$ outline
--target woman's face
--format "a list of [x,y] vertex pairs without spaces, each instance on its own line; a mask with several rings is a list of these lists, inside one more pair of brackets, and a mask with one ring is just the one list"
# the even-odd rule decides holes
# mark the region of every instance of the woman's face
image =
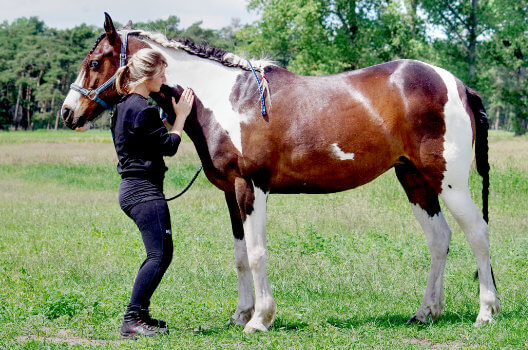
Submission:
[[162,84],[166,82],[165,71],[165,67],[163,67],[159,74],[145,81],[147,89],[148,89],[149,93],[154,92],[159,92]]

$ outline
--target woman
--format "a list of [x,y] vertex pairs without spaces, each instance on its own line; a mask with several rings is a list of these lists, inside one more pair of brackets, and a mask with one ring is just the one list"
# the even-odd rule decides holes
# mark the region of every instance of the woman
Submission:
[[120,334],[126,338],[133,338],[137,335],[154,336],[159,333],[168,333],[168,328],[165,322],[151,318],[149,311],[150,298],[159,284],[172,259],[173,248],[169,210],[163,192],[164,173],[167,169],[162,156],[171,156],[175,154],[180,143],[184,124],[191,110],[194,98],[193,90],[185,89],[177,105],[173,97],[172,103],[176,116],[174,126],[160,120],[158,109],[146,100],[151,92],[159,92],[161,85],[166,81],[165,70],[167,63],[162,54],[151,49],[141,49],[131,57],[126,65],[118,70],[115,84],[118,92],[124,95],[118,104],[112,128],[118,160],[117,169],[122,178],[119,190],[119,202],[123,211],[134,220],[141,233],[147,256],[140,268],[133,286],[131,298],[124,315]]

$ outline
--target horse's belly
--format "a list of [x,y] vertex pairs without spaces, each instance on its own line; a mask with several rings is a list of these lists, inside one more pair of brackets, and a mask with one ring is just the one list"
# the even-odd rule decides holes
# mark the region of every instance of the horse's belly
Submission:
[[271,193],[330,193],[343,191],[363,185],[373,180],[392,167],[392,164],[386,163],[379,163],[374,166],[362,167],[338,164],[333,164],[325,166],[317,166],[303,172],[294,171],[288,172],[283,172],[273,177],[271,183]]

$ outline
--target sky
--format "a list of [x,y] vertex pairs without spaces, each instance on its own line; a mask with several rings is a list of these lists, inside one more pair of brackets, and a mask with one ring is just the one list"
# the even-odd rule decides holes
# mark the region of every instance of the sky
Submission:
[[104,12],[108,12],[114,21],[124,24],[131,20],[135,22],[145,22],[160,19],[166,19],[171,15],[177,16],[180,20],[179,28],[183,29],[198,21],[203,21],[202,28],[217,29],[230,25],[233,18],[241,19],[241,24],[251,23],[258,18],[257,13],[247,11],[247,0],[0,0],[0,23],[6,20],[10,23],[16,18],[36,16],[45,23],[47,27],[59,29],[72,28],[83,23],[97,26],[102,28],[104,23]]

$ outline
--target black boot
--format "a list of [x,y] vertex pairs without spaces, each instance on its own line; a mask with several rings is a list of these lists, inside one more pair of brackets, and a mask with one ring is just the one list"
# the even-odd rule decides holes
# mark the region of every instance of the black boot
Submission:
[[141,309],[140,314],[141,319],[147,324],[154,327],[158,328],[159,333],[162,334],[168,334],[169,332],[168,327],[166,322],[162,320],[158,320],[151,317],[150,314],[148,307],[147,309]]
[[150,337],[158,335],[156,328],[146,323],[140,316],[140,312],[134,311],[127,311],[124,316],[122,323],[121,329],[121,333],[122,337],[129,339],[134,339],[138,336],[148,336]]

